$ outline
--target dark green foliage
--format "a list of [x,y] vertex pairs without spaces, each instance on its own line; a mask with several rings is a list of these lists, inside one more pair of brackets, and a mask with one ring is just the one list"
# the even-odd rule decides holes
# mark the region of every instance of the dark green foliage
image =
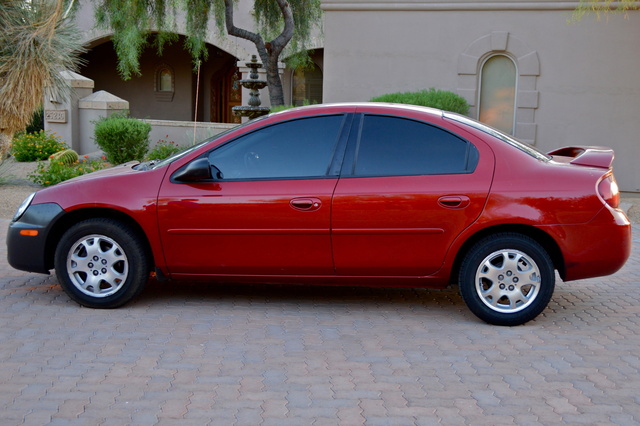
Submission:
[[112,164],[119,164],[134,160],[142,161],[149,148],[149,134],[151,130],[151,125],[140,120],[122,115],[112,115],[112,116],[100,119],[96,124],[95,129],[95,139],[98,146],[104,151],[107,161]]
[[458,95],[452,92],[431,88],[428,90],[423,90],[415,92],[393,93],[375,97],[370,100],[372,102],[385,102],[407,104],[424,106],[436,108],[465,115],[469,112],[469,106],[465,99]]
[[43,107],[39,107],[34,113],[32,117],[31,122],[27,125],[26,132],[28,133],[32,133],[44,130],[44,112]]

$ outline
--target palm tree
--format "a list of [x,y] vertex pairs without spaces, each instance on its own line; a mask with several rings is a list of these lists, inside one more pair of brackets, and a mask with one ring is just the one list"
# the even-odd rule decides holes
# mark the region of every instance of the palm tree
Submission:
[[0,0],[0,78],[0,162],[6,158],[13,135],[16,131],[23,130],[29,122],[33,113],[42,103],[46,89],[56,96],[68,94],[68,84],[60,74],[60,70],[76,68],[82,48],[78,32],[70,20],[66,18],[65,0]]

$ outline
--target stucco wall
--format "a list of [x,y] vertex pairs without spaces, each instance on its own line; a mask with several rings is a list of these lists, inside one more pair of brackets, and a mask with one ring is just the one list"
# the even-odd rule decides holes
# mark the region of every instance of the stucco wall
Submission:
[[[507,34],[506,46],[502,46],[497,36],[493,47],[521,62],[517,67],[536,68],[525,61],[538,60],[538,69],[519,77],[518,101],[525,106],[518,109],[518,120],[530,124],[520,127],[518,136],[531,141],[544,150],[566,145],[608,145],[616,150],[616,176],[622,191],[640,191],[640,169],[637,165],[640,155],[640,52],[637,47],[640,42],[640,12],[633,12],[626,17],[615,15],[601,22],[589,16],[578,23],[567,23],[577,2],[532,1],[492,2],[461,0],[449,2],[421,1],[405,2],[324,0],[325,13],[324,102],[362,101],[383,93],[414,90],[432,87],[457,91],[474,103],[477,96],[469,79],[478,79],[469,73],[465,56],[477,41],[492,34]],[[525,59],[512,52],[517,43],[517,51],[535,52]]]

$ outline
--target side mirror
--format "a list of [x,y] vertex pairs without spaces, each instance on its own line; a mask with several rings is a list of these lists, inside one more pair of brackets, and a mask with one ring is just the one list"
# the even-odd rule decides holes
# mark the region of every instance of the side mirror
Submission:
[[210,164],[208,158],[200,158],[193,161],[175,173],[172,177],[174,181],[181,182],[192,182],[212,180],[214,178],[212,174],[212,168],[216,171],[215,179],[222,179],[222,172],[216,167]]

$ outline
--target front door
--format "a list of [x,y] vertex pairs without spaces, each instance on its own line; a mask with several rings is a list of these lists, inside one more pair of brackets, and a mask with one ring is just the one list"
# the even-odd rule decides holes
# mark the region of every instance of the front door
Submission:
[[294,275],[333,275],[330,229],[331,199],[339,174],[332,166],[345,115],[330,115],[289,121],[259,129],[218,147],[207,154],[208,161],[222,173],[215,182],[185,183],[174,183],[167,178],[159,193],[159,224],[167,265],[172,275],[192,276],[225,275],[289,276]]

